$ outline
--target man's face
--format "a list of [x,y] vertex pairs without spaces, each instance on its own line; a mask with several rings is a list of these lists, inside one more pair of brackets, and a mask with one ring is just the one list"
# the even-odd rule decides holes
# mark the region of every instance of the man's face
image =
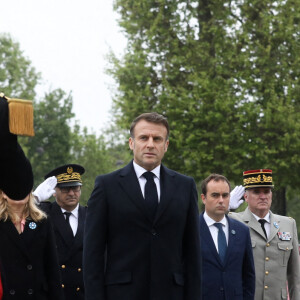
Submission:
[[79,202],[80,197],[81,193],[81,186],[74,186],[70,187],[66,187],[62,188],[56,187],[55,190],[56,191],[54,195],[59,206],[63,208],[68,211],[72,211],[76,207]]
[[224,216],[228,209],[230,197],[230,188],[227,182],[222,180],[217,181],[213,180],[212,180],[208,182],[207,187],[207,191],[206,195],[202,194],[201,195],[202,200],[205,206],[205,210],[209,217],[216,221],[218,221],[222,220]]
[[134,129],[134,138],[130,137],[129,140],[129,146],[133,153],[135,162],[146,170],[151,171],[160,164],[164,154],[167,150],[169,143],[167,139],[167,130],[165,126],[161,124],[157,124],[148,122],[144,120],[140,120],[136,125]]
[[247,190],[246,189],[245,198],[246,202],[248,202],[248,206],[251,212],[258,216],[262,218],[267,214],[271,206],[272,200],[272,192],[271,188],[259,187],[257,188],[251,188]]

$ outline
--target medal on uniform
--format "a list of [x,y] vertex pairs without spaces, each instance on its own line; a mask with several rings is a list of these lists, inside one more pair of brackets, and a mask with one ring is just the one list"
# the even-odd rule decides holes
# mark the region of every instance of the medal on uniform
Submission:
[[36,229],[37,225],[35,222],[30,222],[29,224],[29,228],[32,229]]
[[290,232],[279,232],[277,233],[280,240],[285,241],[289,241],[291,240],[291,236]]

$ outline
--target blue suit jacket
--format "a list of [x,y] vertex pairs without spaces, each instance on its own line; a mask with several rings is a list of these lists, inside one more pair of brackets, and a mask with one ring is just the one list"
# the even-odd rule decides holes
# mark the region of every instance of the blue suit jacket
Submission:
[[250,234],[248,227],[241,223],[226,216],[229,226],[228,246],[224,264],[221,261],[213,240],[209,229],[205,221],[202,213],[200,216],[200,232],[202,259],[202,277],[203,283],[202,294],[203,300],[239,300],[253,300],[255,292],[255,273]]

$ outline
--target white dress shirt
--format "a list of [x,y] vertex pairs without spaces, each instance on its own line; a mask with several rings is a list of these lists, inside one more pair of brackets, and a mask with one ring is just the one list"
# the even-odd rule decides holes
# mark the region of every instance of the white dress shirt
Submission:
[[206,212],[205,211],[203,216],[206,223],[209,229],[215,245],[218,252],[218,228],[213,224],[218,223],[222,223],[223,226],[222,227],[226,237],[227,246],[228,244],[228,235],[229,227],[228,222],[225,216],[223,218],[221,221],[217,222],[208,216]]
[[[269,237],[271,228],[270,219],[270,213],[268,212],[266,216],[263,219],[267,221],[265,222],[264,226],[266,231],[267,237],[268,239]],[[261,219],[263,218],[261,218],[259,217],[253,213],[252,213],[255,218],[257,221]]]
[[[147,181],[145,177],[144,178],[143,173],[147,172],[147,170],[137,164],[133,161],[133,166],[139,182],[143,196],[144,198],[145,185]],[[150,171],[153,173],[154,173],[154,181],[156,185],[157,189],[158,198],[158,202],[160,202],[160,170],[161,164],[154,169]]]
[[[74,237],[75,236],[77,231],[78,225],[78,218],[79,202],[73,211],[70,211],[71,213],[69,220],[69,222],[73,232]],[[62,208],[61,208],[63,215],[64,213],[65,211],[66,213],[66,210]],[[66,218],[65,214],[64,216]]]

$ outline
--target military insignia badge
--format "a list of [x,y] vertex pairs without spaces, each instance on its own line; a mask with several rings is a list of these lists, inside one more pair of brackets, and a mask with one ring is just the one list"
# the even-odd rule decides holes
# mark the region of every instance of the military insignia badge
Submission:
[[291,240],[291,236],[290,232],[278,232],[278,236],[280,240],[285,241],[289,241]]
[[276,222],[273,223],[273,224],[276,229],[280,228],[279,227],[278,223]]
[[29,228],[32,229],[36,229],[37,225],[35,222],[30,222],[29,224]]
[[234,236],[236,233],[236,231],[235,230],[231,230],[231,232]]

